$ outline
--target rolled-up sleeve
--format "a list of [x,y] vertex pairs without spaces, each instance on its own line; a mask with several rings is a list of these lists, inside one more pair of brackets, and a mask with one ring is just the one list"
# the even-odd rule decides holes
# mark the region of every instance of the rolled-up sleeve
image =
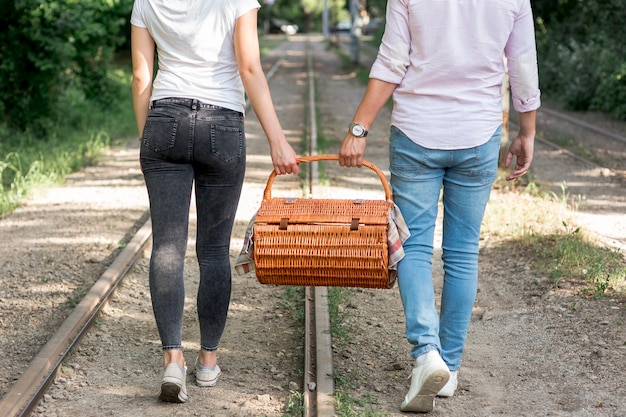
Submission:
[[534,110],[540,107],[540,92],[538,80],[538,69],[533,16],[529,0],[524,2],[524,7],[523,7],[515,21],[514,26],[505,48],[505,54],[507,59],[513,107],[519,112],[526,112]]
[[377,57],[370,71],[370,77],[394,84],[399,84],[405,76],[408,67],[410,63],[409,59],[410,45],[409,15],[407,11],[408,6],[404,0],[389,0],[387,5],[385,31],[378,52]]

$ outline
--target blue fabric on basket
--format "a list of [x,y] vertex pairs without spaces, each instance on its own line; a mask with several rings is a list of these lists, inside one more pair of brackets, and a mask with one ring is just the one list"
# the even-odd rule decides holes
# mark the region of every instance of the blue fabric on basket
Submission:
[[[388,254],[389,270],[397,270],[397,264],[405,256],[402,244],[407,240],[410,235],[408,227],[398,207],[394,203],[389,211],[387,236],[388,238]],[[239,277],[255,270],[253,256],[254,245],[253,238],[253,229],[256,213],[248,224],[244,239],[243,246],[235,265],[235,269]]]

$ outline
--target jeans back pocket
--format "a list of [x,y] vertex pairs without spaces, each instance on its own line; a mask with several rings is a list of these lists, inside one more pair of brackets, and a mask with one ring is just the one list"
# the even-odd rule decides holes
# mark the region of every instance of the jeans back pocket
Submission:
[[155,152],[161,152],[166,151],[174,147],[176,138],[176,133],[178,125],[178,121],[174,117],[168,116],[154,115],[147,118],[143,134],[143,145]]
[[229,126],[217,124],[211,125],[211,151],[213,155],[224,162],[228,162],[241,157],[244,144],[242,126]]

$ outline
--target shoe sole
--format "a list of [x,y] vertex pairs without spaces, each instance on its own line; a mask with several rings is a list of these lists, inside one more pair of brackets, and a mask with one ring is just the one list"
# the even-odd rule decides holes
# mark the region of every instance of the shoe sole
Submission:
[[176,403],[183,403],[187,401],[187,396],[181,391],[181,387],[177,384],[172,382],[163,382],[161,386],[161,391],[158,397],[160,401]]
[[450,378],[446,384],[441,389],[437,394],[437,397],[441,397],[446,398],[453,397],[455,393],[458,386],[458,377],[455,376],[454,379],[451,374]]
[[434,406],[434,400],[436,395],[447,382],[449,378],[449,372],[443,371],[436,371],[425,381],[419,393],[408,402],[401,405],[401,411],[418,412],[429,412],[433,410]]

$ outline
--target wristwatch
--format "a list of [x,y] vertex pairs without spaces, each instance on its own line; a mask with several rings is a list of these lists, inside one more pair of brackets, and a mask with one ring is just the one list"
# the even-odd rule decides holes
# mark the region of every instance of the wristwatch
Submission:
[[362,124],[358,123],[350,123],[349,128],[350,133],[355,137],[365,137],[368,135],[368,131]]

